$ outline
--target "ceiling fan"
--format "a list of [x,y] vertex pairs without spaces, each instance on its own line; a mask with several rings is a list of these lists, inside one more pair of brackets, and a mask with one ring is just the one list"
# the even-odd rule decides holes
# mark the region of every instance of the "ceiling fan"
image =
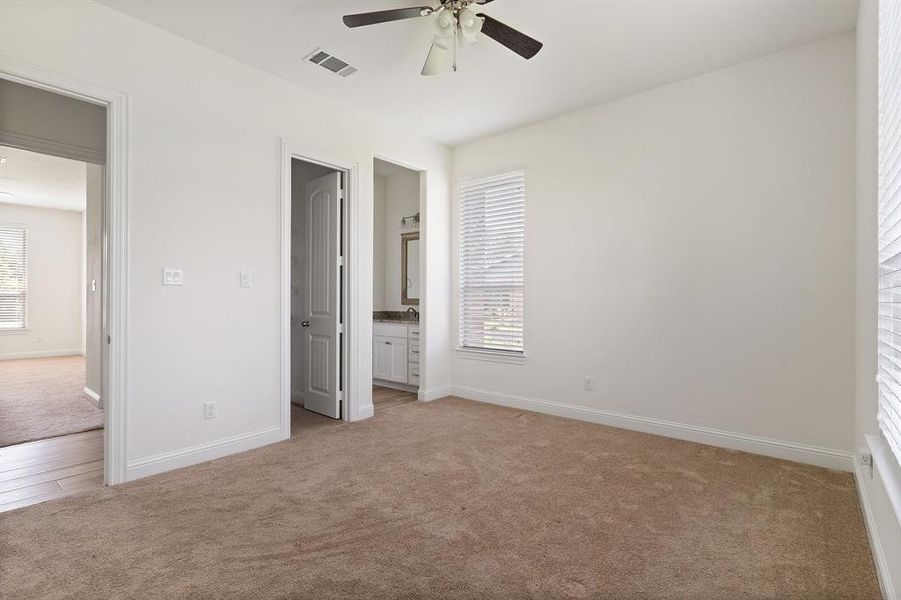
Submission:
[[494,0],[437,0],[441,3],[436,7],[425,6],[385,10],[343,16],[343,23],[351,28],[411,18],[435,16],[436,34],[422,70],[421,75],[435,75],[444,70],[451,61],[453,72],[457,70],[456,54],[458,45],[472,45],[480,32],[491,38],[528,60],[536,55],[542,47],[542,43],[483,13],[476,12],[478,6],[485,5]]

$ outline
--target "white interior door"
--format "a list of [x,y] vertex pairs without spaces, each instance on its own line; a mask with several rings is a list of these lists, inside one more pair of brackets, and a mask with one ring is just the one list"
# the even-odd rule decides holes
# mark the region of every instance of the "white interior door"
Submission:
[[306,183],[306,266],[304,278],[303,305],[301,328],[302,341],[306,351],[304,402],[305,408],[336,419],[341,418],[340,361],[340,286],[339,269],[341,236],[340,227],[342,191],[340,173],[333,173]]

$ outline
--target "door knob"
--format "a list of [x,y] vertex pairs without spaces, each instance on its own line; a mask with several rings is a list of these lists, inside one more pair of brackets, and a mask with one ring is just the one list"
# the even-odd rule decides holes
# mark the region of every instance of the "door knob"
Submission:
[[310,321],[308,320],[303,320],[305,321],[301,321],[301,327],[303,327],[305,328],[310,326]]

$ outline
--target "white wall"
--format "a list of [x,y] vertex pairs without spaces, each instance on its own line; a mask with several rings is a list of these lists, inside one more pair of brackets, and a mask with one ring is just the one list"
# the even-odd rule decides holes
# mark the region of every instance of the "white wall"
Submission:
[[82,212],[77,212],[2,203],[0,207],[0,221],[27,225],[28,278],[27,315],[28,330],[22,333],[12,332],[0,334],[0,359],[76,354],[82,353]]
[[[856,446],[864,452],[868,451],[864,435],[877,433],[876,345],[877,325],[877,274],[878,134],[878,4],[872,0],[862,0],[859,9],[857,32],[857,164],[856,192],[857,198],[856,227],[856,367],[855,388],[856,410],[855,424]],[[878,470],[871,475],[869,470],[858,465],[857,479],[869,531],[883,585],[894,587],[896,596],[901,593],[901,528],[891,506]]]
[[[418,172],[406,169],[384,176],[376,176],[376,200],[376,224],[383,227],[381,235],[376,235],[374,262],[379,263],[374,266],[374,277],[380,277],[381,281],[375,284],[374,310],[385,311],[405,311],[410,307],[401,303],[401,233],[415,232],[416,228],[401,229],[401,219],[420,212],[420,177]],[[384,193],[383,199],[377,197]],[[446,265],[440,268],[448,270]],[[379,290],[381,294],[380,300],[378,294]]]
[[[454,148],[453,173],[457,177],[524,166],[526,174],[526,362],[522,365],[454,358],[453,377],[455,393],[693,438],[849,467],[853,436],[854,192],[854,36],[847,34]],[[596,377],[594,392],[583,391],[583,376]],[[529,403],[527,399],[563,403],[566,407]],[[789,442],[774,445],[758,438]]]
[[[427,249],[427,261],[448,265],[448,150],[396,127],[347,110],[335,102],[92,2],[25,2],[3,1],[0,23],[0,51],[7,56],[129,93],[129,280],[127,416],[129,477],[191,461],[192,452],[242,439],[245,446],[268,441],[279,420],[279,300],[280,136],[314,152],[359,164],[360,266],[361,294],[355,310],[363,321],[360,339],[371,337],[372,197],[372,156],[378,154],[421,165],[429,171],[428,198],[430,225],[436,230]],[[431,386],[449,385],[448,271],[436,268],[427,292],[435,301],[425,326],[428,360],[424,377]],[[366,341],[355,392],[364,406],[371,403],[371,346]],[[161,270],[167,266],[184,269],[184,287],[162,287]],[[252,270],[255,286],[248,290],[237,286],[240,269]],[[212,398],[218,403],[217,419],[203,419],[203,402]]]

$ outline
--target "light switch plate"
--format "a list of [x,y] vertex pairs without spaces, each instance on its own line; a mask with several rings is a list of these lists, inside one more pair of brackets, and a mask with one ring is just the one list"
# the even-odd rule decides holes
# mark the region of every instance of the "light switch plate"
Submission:
[[180,269],[164,268],[163,273],[163,286],[182,286],[184,282],[183,271]]
[[252,287],[252,273],[246,270],[242,270],[240,273],[240,287],[244,288],[248,288]]

